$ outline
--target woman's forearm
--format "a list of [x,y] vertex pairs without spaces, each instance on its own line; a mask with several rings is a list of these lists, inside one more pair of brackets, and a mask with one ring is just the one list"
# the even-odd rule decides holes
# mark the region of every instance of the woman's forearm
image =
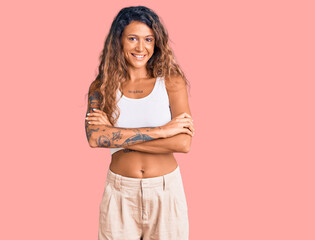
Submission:
[[91,147],[98,147],[111,148],[124,147],[143,142],[151,141],[156,139],[163,138],[163,133],[161,127],[155,127],[133,128],[124,128],[114,127],[107,125],[90,125],[86,124],[86,135],[87,133],[89,143]]
[[189,151],[191,142],[191,136],[187,134],[183,133],[184,134],[178,134],[174,136],[168,138],[158,139],[152,141],[148,141],[140,143],[134,144],[135,145],[124,147],[127,149],[150,153],[168,153],[177,152],[186,153]]
[[[124,128],[114,127],[110,125],[100,125],[88,124],[89,120],[85,120],[85,129],[87,138],[90,146],[93,147],[99,147],[112,148],[129,146],[137,143],[150,141],[161,138],[165,138],[164,133],[161,127],[155,127],[133,128]],[[99,91],[94,91],[89,97],[87,113],[93,113],[93,108],[100,109],[100,103],[101,95]]]

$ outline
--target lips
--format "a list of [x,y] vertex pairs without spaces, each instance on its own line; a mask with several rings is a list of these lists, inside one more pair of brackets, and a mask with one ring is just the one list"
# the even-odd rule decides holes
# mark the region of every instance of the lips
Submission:
[[141,60],[145,58],[144,57],[147,55],[143,54],[137,54],[131,53],[131,55],[133,55],[137,60]]

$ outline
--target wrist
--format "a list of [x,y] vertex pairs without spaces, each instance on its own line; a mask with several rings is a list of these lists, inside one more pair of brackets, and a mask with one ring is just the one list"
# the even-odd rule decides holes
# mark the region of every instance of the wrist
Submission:
[[158,139],[159,138],[163,138],[167,137],[165,135],[165,131],[163,127],[155,127],[153,130],[153,134],[152,134],[154,138]]
[[159,132],[160,138],[166,138],[166,133],[164,128],[162,127],[164,126],[159,126],[161,127],[157,127],[157,131]]

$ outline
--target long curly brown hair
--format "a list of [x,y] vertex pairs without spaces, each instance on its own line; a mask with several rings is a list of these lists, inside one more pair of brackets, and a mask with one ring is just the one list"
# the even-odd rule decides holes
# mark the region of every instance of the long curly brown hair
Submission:
[[161,22],[157,14],[150,9],[144,6],[135,6],[121,9],[120,11],[114,19],[100,56],[100,64],[98,68],[98,74],[96,78],[90,85],[88,96],[90,97],[94,91],[99,91],[101,99],[100,110],[105,112],[110,123],[114,126],[120,114],[116,98],[116,92],[118,87],[122,93],[122,83],[129,80],[129,75],[127,71],[127,64],[123,54],[121,42],[121,37],[125,27],[132,21],[138,21],[144,23],[153,30],[155,37],[155,44],[153,56],[148,61],[146,66],[149,76],[153,78],[164,76],[165,81],[167,81],[172,84],[170,77],[180,75],[185,81],[186,85],[191,86],[176,60],[172,50],[169,44],[169,37],[166,29]]

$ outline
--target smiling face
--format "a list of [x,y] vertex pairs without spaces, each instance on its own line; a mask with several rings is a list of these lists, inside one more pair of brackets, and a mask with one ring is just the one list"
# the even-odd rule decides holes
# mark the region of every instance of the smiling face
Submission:
[[153,30],[145,24],[141,22],[136,21],[132,21],[129,25],[126,26],[122,34],[121,40],[123,53],[129,67],[138,68],[145,68],[148,61],[152,56],[154,52],[155,41],[154,34]]

